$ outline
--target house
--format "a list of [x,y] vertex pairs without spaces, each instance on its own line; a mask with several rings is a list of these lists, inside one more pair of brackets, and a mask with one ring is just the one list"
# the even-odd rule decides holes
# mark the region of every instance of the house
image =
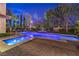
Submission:
[[6,4],[4,3],[0,3],[0,33],[5,33],[6,31],[6,18],[11,18],[8,16],[6,16]]

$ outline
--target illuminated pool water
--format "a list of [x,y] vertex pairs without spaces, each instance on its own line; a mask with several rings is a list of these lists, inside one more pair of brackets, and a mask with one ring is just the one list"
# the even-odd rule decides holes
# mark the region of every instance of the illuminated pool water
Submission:
[[26,35],[24,36],[18,37],[5,40],[2,41],[9,45],[13,45],[24,41],[26,40],[30,40],[32,38],[40,38],[52,40],[62,40],[63,39],[65,41],[69,41],[67,40],[74,41],[79,41],[79,37],[72,36],[68,35],[56,34],[45,33],[33,32],[21,32],[19,33]]
[[25,41],[29,40],[34,37],[30,36],[20,36],[22,37],[10,38],[12,39],[3,40],[3,42],[4,42],[8,45],[12,45]]
[[33,35],[34,37],[47,39],[54,40],[63,40],[61,39],[66,40],[75,41],[79,41],[79,37],[68,35],[56,34],[45,33],[33,32],[21,32],[22,34],[29,35]]

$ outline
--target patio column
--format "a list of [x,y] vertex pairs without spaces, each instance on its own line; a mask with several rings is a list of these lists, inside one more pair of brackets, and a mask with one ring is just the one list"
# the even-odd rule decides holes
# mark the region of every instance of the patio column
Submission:
[[[0,17],[0,33],[5,33],[6,31],[6,18],[2,17]],[[6,4],[4,3],[0,3],[0,14],[5,15],[6,15]]]

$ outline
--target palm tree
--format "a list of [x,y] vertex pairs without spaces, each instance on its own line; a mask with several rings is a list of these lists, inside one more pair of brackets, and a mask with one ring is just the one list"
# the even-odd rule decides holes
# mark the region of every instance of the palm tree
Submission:
[[26,24],[27,22],[25,16],[24,17],[23,21],[24,21],[23,25],[24,27],[24,31],[26,28]]
[[10,27],[10,33],[12,30],[12,20],[14,20],[14,24],[16,20],[17,22],[18,18],[17,19],[16,15],[14,15],[11,9],[7,9],[6,13],[8,16],[12,16],[10,17],[12,18],[6,21],[9,21]]
[[[12,12],[11,9],[8,9],[7,8],[6,13],[8,16],[12,16]],[[6,20],[9,21],[9,24],[10,28],[9,26],[10,33],[12,28],[11,25],[12,23],[11,18],[10,20]],[[7,25],[7,27],[8,27],[8,26]]]
[[20,15],[20,26],[22,29],[22,15]]

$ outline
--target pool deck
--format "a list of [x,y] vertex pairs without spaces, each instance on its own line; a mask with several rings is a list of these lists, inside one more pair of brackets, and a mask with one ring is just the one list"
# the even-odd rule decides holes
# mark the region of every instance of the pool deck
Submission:
[[2,53],[0,53],[1,56],[79,56],[79,50],[77,49],[76,49],[75,45],[70,45],[62,42],[52,41],[43,39],[39,39],[37,38],[29,42],[26,42],[15,47]]
[[28,42],[29,40],[24,41],[20,43],[13,45],[9,45],[5,44],[2,40],[4,40],[17,37],[24,36],[21,34],[16,34],[12,36],[2,37],[0,39],[0,52],[2,53],[15,47],[25,42]]
[[48,54],[49,56],[58,55],[59,57],[59,55],[63,56],[61,55],[79,55],[79,43],[77,47],[76,43],[75,45],[74,42],[70,42],[69,40],[69,42],[65,41],[61,40],[63,41],[58,41],[45,39],[35,38],[31,40],[30,39],[14,45],[9,45],[5,44],[2,40],[5,40],[11,38],[22,36],[22,34],[18,34],[20,35],[16,35],[4,38],[0,38],[0,55],[5,55],[3,56],[8,55],[9,57],[9,55],[13,56],[13,55],[17,56],[20,55],[25,56],[29,55],[29,56],[34,55],[38,56],[36,55],[40,56],[41,55],[42,56],[43,55],[47,56]]
[[0,41],[0,52],[2,53],[15,47],[24,43],[24,42],[28,42],[30,40],[25,40],[27,41],[24,41],[20,43],[13,45],[8,45],[6,44],[2,41]]

